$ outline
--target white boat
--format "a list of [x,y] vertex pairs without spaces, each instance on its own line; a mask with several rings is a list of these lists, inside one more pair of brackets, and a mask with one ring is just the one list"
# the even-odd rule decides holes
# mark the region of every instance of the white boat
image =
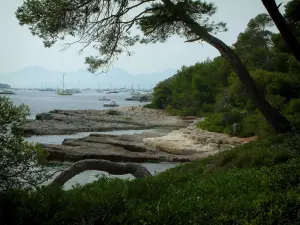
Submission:
[[119,105],[115,102],[117,101],[111,101],[108,103],[104,103],[103,106],[106,107],[118,107]]

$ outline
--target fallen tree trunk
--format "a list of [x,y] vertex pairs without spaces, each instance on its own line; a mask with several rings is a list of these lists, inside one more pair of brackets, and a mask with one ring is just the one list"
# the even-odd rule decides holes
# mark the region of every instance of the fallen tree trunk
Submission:
[[50,185],[57,185],[62,187],[67,181],[78,174],[87,170],[98,170],[107,172],[111,174],[118,175],[131,174],[135,177],[137,178],[141,178],[145,177],[152,176],[151,174],[145,167],[135,163],[118,163],[105,160],[85,159],[87,160],[82,160],[75,163],[68,169],[64,171],[57,177],[52,181]]

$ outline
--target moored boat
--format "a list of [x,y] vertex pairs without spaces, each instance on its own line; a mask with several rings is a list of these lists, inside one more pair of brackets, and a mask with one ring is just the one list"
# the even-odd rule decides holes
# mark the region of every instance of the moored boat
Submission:
[[73,91],[71,90],[67,90],[69,89],[65,90],[64,87],[64,78],[65,74],[63,74],[63,88],[62,89],[57,91],[57,95],[73,95]]

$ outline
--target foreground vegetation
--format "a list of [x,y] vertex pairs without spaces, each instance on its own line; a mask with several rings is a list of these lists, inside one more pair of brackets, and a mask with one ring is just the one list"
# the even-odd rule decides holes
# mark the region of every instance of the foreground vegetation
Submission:
[[209,158],[182,165],[153,177],[143,179],[127,180],[102,178],[93,183],[67,191],[52,187],[43,188],[31,194],[25,191],[19,191],[15,190],[2,195],[0,200],[1,224],[86,224],[299,224],[300,218],[300,136],[281,135],[250,143]]
[[12,100],[6,97],[0,96],[0,192],[10,189],[17,188],[34,188],[40,183],[42,183],[49,178],[46,173],[46,170],[43,165],[45,162],[45,157],[46,155],[38,144],[32,144],[24,141],[23,134],[19,128],[26,120],[26,118],[29,114],[29,107],[24,105],[17,106],[13,104]]

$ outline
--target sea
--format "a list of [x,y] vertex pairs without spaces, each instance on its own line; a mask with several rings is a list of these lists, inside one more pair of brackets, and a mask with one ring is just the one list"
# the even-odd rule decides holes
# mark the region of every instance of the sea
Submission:
[[[97,92],[93,90],[82,91],[81,93],[77,93],[70,96],[62,96],[58,95],[54,92],[49,91],[29,90],[14,90],[15,95],[4,95],[12,99],[15,105],[19,105],[24,104],[29,106],[30,110],[30,115],[27,119],[34,119],[37,114],[50,111],[55,109],[68,110],[85,110],[89,109],[100,110],[107,109],[107,107],[103,107],[104,101],[99,101],[99,98],[106,97],[114,101],[121,106],[141,106],[147,103],[143,103],[124,100],[132,95],[128,92],[124,92],[108,94],[104,92]],[[34,136],[25,139],[29,142],[35,142],[49,144],[61,144],[65,138],[79,138],[87,136],[92,133],[114,134],[118,135],[125,134],[136,134],[144,132],[157,132],[166,133],[168,130],[160,129],[151,129],[149,130],[123,130],[104,132],[83,132],[70,135],[56,135]],[[130,179],[134,178],[130,175],[111,175],[102,171],[86,171],[70,179],[64,186],[64,189],[70,189],[77,185],[83,185],[87,183],[92,182],[98,179],[97,176],[105,176],[113,178]],[[180,164],[176,163],[142,163],[141,165],[145,166],[153,175],[157,174]],[[48,168],[50,172],[54,170],[53,166]],[[55,169],[59,168],[58,164]],[[61,167],[65,167],[65,165],[61,165]]]
[[137,106],[147,104],[143,103],[131,101],[124,100],[132,95],[128,92],[124,92],[109,94],[102,92],[99,93],[93,90],[89,91],[85,91],[69,96],[58,95],[54,92],[47,91],[29,90],[14,90],[15,95],[5,95],[11,98],[16,105],[19,105],[23,103],[29,106],[31,111],[31,114],[29,118],[34,119],[36,114],[44,112],[48,112],[55,109],[72,110],[79,110],[94,109],[98,110],[107,109],[106,107],[103,107],[103,103],[106,101],[99,101],[99,97],[100,98],[106,97],[114,101],[121,106]]

